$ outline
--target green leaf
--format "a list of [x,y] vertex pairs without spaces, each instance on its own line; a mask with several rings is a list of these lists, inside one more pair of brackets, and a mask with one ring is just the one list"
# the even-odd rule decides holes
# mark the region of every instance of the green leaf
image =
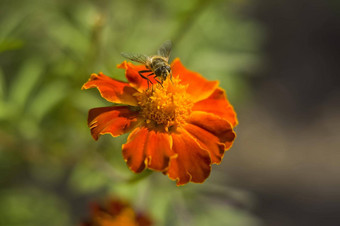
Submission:
[[28,59],[25,63],[20,69],[17,75],[14,79],[11,86],[9,94],[9,99],[10,103],[15,105],[18,109],[23,109],[27,101],[29,96],[38,82],[42,74],[43,70],[43,62],[39,59],[34,58],[32,59]]
[[0,42],[0,53],[3,52],[10,50],[12,50],[19,49],[23,47],[24,43],[22,40],[18,39],[6,39],[8,40],[4,40]]
[[62,81],[55,81],[52,83],[50,83],[44,86],[39,92],[30,105],[28,110],[29,114],[33,115],[35,119],[39,121],[54,107],[67,95],[68,88],[66,82]]
[[5,80],[4,75],[1,67],[0,69],[0,103],[4,102],[5,88]]
[[3,72],[1,68],[0,69],[0,119],[5,119],[8,113],[8,107],[5,100],[5,89],[6,85],[5,84],[5,80]]
[[227,205],[222,205],[218,203],[213,204],[215,205],[209,205],[203,213],[196,213],[194,220],[194,225],[201,226],[209,225],[212,226],[217,226],[221,225],[230,226],[257,226],[261,225],[260,220],[255,217],[245,210],[237,209]]
[[32,187],[24,187],[26,188],[9,189],[0,191],[0,224],[10,226],[43,226],[47,225],[52,226],[67,225],[71,225],[69,216],[67,214],[68,208],[59,197],[51,193]]
[[113,184],[114,182],[115,181],[110,181],[109,178],[96,168],[96,167],[92,162],[86,161],[79,161],[72,172],[70,179],[68,183],[71,188],[79,193],[84,194],[93,192],[104,189],[109,184]]

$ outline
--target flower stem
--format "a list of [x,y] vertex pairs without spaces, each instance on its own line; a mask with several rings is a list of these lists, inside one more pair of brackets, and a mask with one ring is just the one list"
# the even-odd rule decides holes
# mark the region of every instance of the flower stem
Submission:
[[135,183],[149,176],[154,172],[150,170],[146,170],[143,172],[138,174],[131,177],[131,178],[127,180],[127,183]]

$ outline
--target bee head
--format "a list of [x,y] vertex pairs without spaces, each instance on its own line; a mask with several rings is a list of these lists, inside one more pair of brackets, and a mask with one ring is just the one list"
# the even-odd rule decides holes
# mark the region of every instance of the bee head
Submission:
[[167,66],[164,66],[165,70],[169,73],[171,72],[171,69],[169,65],[165,65]]
[[163,79],[167,79],[165,78],[171,73],[171,69],[169,65],[164,66],[162,68],[162,72],[164,73],[162,73],[164,77]]
[[171,69],[169,65],[166,65],[162,66],[156,69],[155,72],[156,75],[162,77],[163,80],[165,80],[167,76],[171,73]]

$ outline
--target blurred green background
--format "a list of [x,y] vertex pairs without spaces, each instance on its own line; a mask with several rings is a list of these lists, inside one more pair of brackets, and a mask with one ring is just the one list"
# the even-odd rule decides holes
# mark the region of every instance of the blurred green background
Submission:
[[[76,225],[89,215],[89,202],[112,197],[130,200],[136,208],[148,212],[158,225],[229,226],[286,225],[339,225],[340,194],[339,133],[340,123],[339,94],[339,3],[335,1],[300,0],[296,1],[203,0],[191,1],[159,1],[153,0],[131,1],[1,0],[0,5],[0,226]],[[128,170],[121,154],[121,146],[126,140],[126,135],[114,139],[108,135],[95,142],[90,135],[86,122],[88,109],[109,105],[95,90],[81,91],[81,87],[93,72],[102,72],[118,79],[124,80],[124,72],[115,66],[124,60],[120,55],[122,51],[154,54],[161,43],[169,39],[174,43],[172,58],[179,57],[187,68],[197,71],[210,80],[219,80],[238,113],[240,124],[236,130],[238,136],[234,146],[226,155],[221,165],[213,167],[211,175],[204,184],[191,184],[180,187],[160,173],[146,174],[144,179]]]

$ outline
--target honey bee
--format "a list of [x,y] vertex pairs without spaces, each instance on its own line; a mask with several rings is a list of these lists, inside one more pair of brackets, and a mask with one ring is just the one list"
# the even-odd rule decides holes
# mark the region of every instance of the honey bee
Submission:
[[[122,52],[121,55],[126,58],[128,59],[145,65],[148,70],[142,70],[138,72],[139,74],[142,78],[147,80],[148,88],[149,90],[149,83],[153,84],[149,78],[150,76],[154,75],[154,80],[161,85],[162,85],[163,81],[170,75],[170,79],[172,79],[172,75],[171,68],[168,62],[169,60],[171,50],[172,46],[172,42],[168,40],[162,44],[158,50],[157,55],[149,56],[143,54],[129,53]],[[160,82],[158,79],[156,78],[160,78]]]

